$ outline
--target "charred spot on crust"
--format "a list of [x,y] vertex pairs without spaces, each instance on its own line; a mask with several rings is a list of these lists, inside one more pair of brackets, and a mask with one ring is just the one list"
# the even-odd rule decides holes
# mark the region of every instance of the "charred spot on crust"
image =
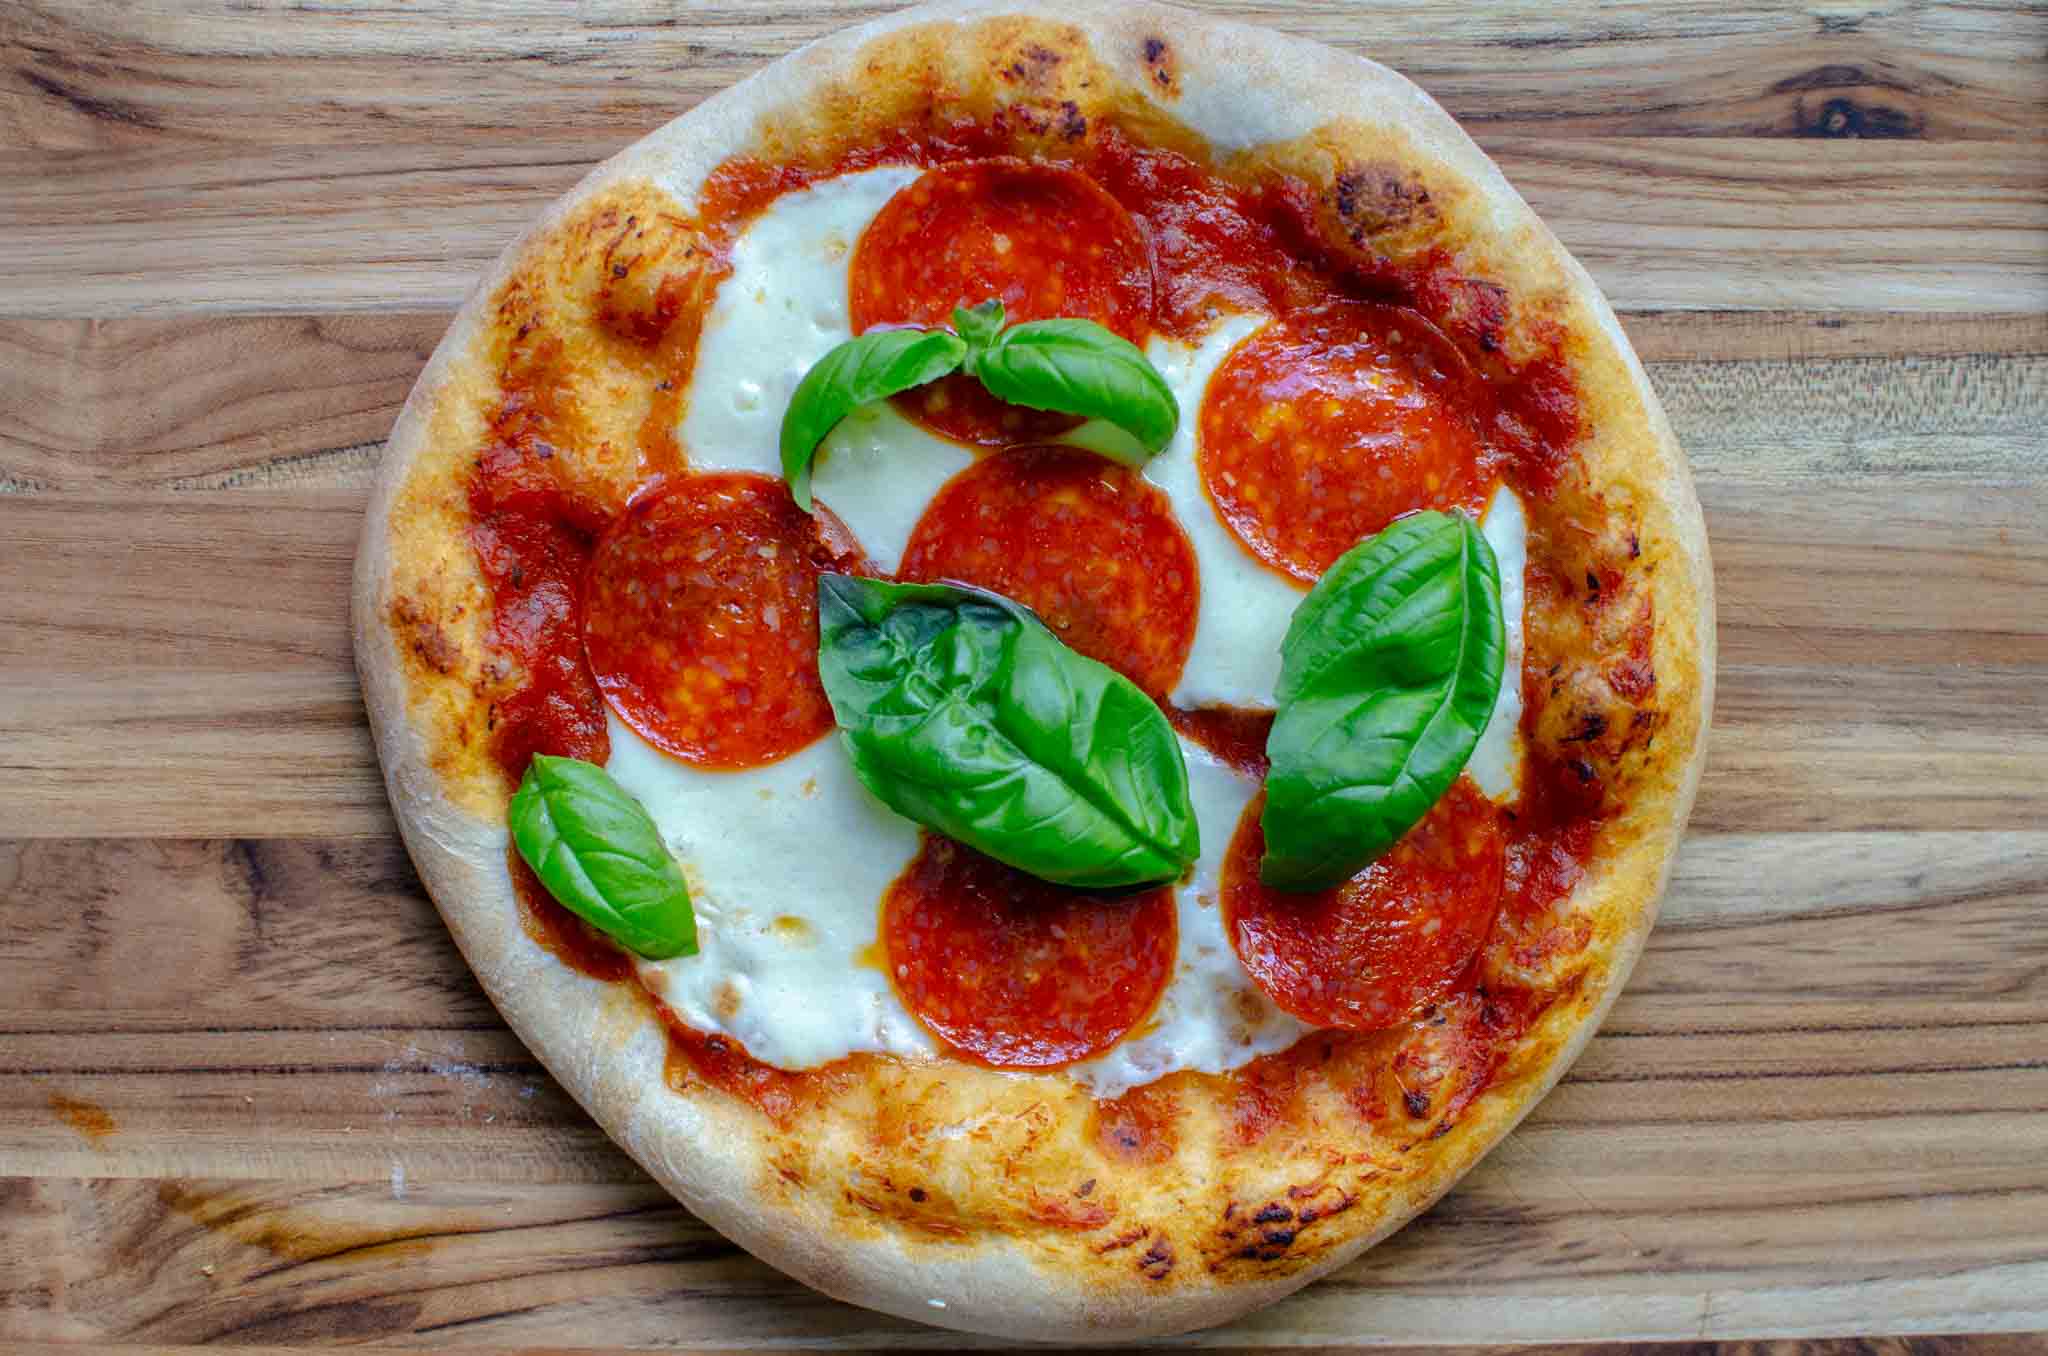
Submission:
[[435,672],[446,675],[453,672],[461,661],[462,652],[424,606],[409,598],[399,597],[392,605],[394,628],[408,635],[409,648],[420,661]]
[[1044,84],[1063,61],[1061,54],[1039,43],[1033,43],[1026,46],[1017,58],[1004,68],[1003,73],[1010,80],[1036,86]]
[[1481,352],[1491,354],[1500,352],[1504,343],[1510,312],[1508,291],[1503,285],[1489,280],[1470,278],[1458,278],[1447,299],[1446,327],[1468,334]]
[[1403,1100],[1406,1111],[1411,1119],[1421,1119],[1428,1114],[1430,1107],[1430,1098],[1426,1092],[1419,1090],[1409,1090],[1404,1093]]
[[1137,1259],[1136,1268],[1140,1274],[1151,1280],[1160,1281],[1168,1278],[1175,1264],[1176,1256],[1171,1243],[1164,1235],[1155,1235],[1148,1249]]
[[1406,230],[1422,222],[1434,221],[1436,213],[1428,188],[1418,179],[1392,164],[1375,164],[1352,167],[1339,174],[1329,190],[1336,211],[1354,244],[1366,245],[1375,237]]
[[716,267],[712,254],[688,223],[664,213],[630,214],[617,223],[603,253],[597,311],[601,326],[614,335],[648,347],[659,344],[686,310],[704,301]]
[[1000,112],[997,117],[1006,124],[1013,123],[1034,136],[1055,137],[1070,143],[1085,139],[1089,129],[1088,119],[1074,100],[1064,100],[1055,105],[1019,102]]
[[1177,93],[1177,77],[1174,54],[1166,39],[1158,36],[1149,36],[1143,40],[1141,48],[1143,61],[1150,72],[1154,84],[1161,90],[1170,94]]
[[1649,765],[1650,746],[1670,715],[1658,701],[1659,685],[1654,652],[1656,617],[1643,543],[1629,507],[1594,497],[1545,529],[1546,549],[1531,567],[1530,655],[1545,677],[1530,686],[1526,728],[1533,753],[1556,770],[1552,784],[1592,812],[1614,797],[1625,797],[1630,780]]
[[1342,1214],[1357,1204],[1357,1195],[1325,1181],[1288,1187],[1287,1201],[1271,1200],[1246,1217],[1226,1208],[1224,1224],[1216,1232],[1221,1254],[1209,1265],[1214,1272],[1233,1261],[1272,1263],[1291,1256],[1301,1261],[1314,1251],[1312,1247],[1297,1255],[1291,1252],[1312,1224]]

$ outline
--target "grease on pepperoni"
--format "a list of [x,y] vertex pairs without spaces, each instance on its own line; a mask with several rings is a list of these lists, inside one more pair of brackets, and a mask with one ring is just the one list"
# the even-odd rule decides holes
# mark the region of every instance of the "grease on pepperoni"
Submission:
[[899,574],[909,581],[957,580],[993,590],[1030,606],[1067,645],[1116,669],[1155,697],[1168,691],[1177,680],[1193,643],[1198,597],[1198,569],[1194,552],[1165,494],[1132,470],[1085,451],[1041,447],[1016,449],[982,459],[950,479],[919,519],[904,553]]
[[585,582],[584,639],[597,684],[619,717],[657,747],[700,768],[735,769],[767,765],[804,747],[832,728],[832,714],[817,674],[816,584],[820,570],[860,571],[866,563],[842,525],[823,510],[814,518],[797,509],[780,483],[760,475],[724,473],[684,477],[634,505],[599,542]]
[[[899,191],[870,223],[856,247],[848,281],[853,332],[894,325],[947,326],[954,308],[999,298],[1011,322],[1067,316],[1090,319],[1139,344],[1149,330],[1154,288],[1148,250],[1133,217],[1091,179],[1074,170],[1002,157],[940,165]],[[1079,423],[1072,417],[1024,409],[995,399],[971,378],[956,375],[898,397],[899,407],[936,431],[970,444],[1001,446],[1048,438]]]
[[1265,798],[1255,797],[1240,820],[1222,870],[1221,901],[1231,942],[1247,972],[1277,1006],[1307,1023],[1351,1030],[1381,1030],[1413,1017],[1452,991],[1492,928],[1504,891],[1505,835],[1499,809],[1462,777],[1421,822],[1384,855],[1339,886],[1314,893],[1291,893],[1268,889],[1258,879],[1265,844],[1259,822]]
[[1200,412],[1198,465],[1205,489],[1223,521],[1255,556],[1283,573],[1312,582],[1343,552],[1403,514],[1423,508],[1481,510],[1496,476],[1477,429],[1474,403],[1483,393],[1454,349],[1419,315],[1403,308],[1345,300],[1286,315],[1244,340],[1212,377]]
[[970,1059],[997,1068],[1046,1068],[1069,1064],[1108,1049],[1147,1016],[1170,977],[1177,951],[1173,896],[1167,887],[1110,897],[1055,887],[942,837],[926,834],[919,854],[884,896],[882,932],[895,989],[907,1007],[940,1041]]

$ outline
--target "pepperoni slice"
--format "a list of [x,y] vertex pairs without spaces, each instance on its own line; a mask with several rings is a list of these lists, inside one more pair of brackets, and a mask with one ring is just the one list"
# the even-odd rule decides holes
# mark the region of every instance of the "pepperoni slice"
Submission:
[[1069,646],[1118,670],[1148,692],[1160,696],[1176,682],[1193,641],[1198,597],[1198,561],[1166,495],[1134,471],[1087,452],[1061,448],[1018,448],[980,460],[950,479],[914,527],[900,566],[901,578],[923,581],[951,579],[995,590],[1026,604]]
[[690,476],[631,507],[599,542],[584,584],[584,642],[599,687],[621,719],[665,752],[703,768],[736,769],[769,764],[807,745],[831,728],[833,716],[817,675],[816,581],[821,569],[861,570],[866,561],[842,525],[822,509],[815,519],[798,509],[780,483],[760,475],[724,473]]
[[[855,334],[879,325],[948,325],[953,307],[1000,299],[1011,322],[1060,317],[1088,318],[1140,344],[1148,331],[1153,302],[1152,270],[1143,237],[1130,214],[1094,181],[1077,171],[1005,157],[939,165],[898,192],[866,228],[855,250],[849,278],[851,322]],[[972,444],[996,447],[1047,439],[1078,424],[1075,418],[1011,406],[992,397],[974,379],[956,375],[899,397],[899,408],[941,434]]]
[[1293,313],[1264,327],[1237,348],[1212,378],[1200,411],[1198,466],[1206,490],[1223,521],[1255,556],[1282,572],[1311,583],[1343,552],[1403,514],[1421,508],[1481,508],[1495,476],[1471,417],[1478,386],[1452,346],[1420,315],[1402,308],[1343,300]]
[[1233,837],[1222,872],[1221,902],[1234,949],[1254,981],[1280,1008],[1313,1025],[1371,1031],[1399,1024],[1443,997],[1453,988],[1492,927],[1504,890],[1505,838],[1499,810],[1462,778],[1415,828],[1383,856],[1338,887],[1315,893],[1288,893],[1267,889],[1257,877],[1265,842],[1259,824],[1263,795],[1250,802]]
[[1109,897],[1072,891],[1043,882],[943,837],[926,834],[919,854],[884,896],[882,930],[894,986],[907,1007],[947,1046],[976,1061],[998,1068],[1048,1068],[1080,1060],[1111,1047],[1148,1014],[1172,973],[1176,952],[1176,918],[1170,888]]

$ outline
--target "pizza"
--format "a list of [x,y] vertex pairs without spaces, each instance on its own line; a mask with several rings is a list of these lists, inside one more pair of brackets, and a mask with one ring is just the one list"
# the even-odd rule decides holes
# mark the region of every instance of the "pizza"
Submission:
[[1686,466],[1642,370],[1599,291],[1485,157],[1423,92],[1385,68],[1287,37],[1151,5],[1082,0],[1036,10],[1003,1],[915,8],[805,48],[692,110],[596,169],[497,262],[461,310],[398,419],[368,512],[354,583],[357,658],[391,799],[413,859],[466,958],[510,1024],[605,1130],[692,1211],[767,1261],[828,1294],[927,1322],[1017,1337],[1110,1340],[1191,1329],[1237,1316],[1338,1267],[1427,1207],[1533,1106],[1593,1034],[1645,940],[1695,789],[1710,706],[1715,638],[1707,542]]

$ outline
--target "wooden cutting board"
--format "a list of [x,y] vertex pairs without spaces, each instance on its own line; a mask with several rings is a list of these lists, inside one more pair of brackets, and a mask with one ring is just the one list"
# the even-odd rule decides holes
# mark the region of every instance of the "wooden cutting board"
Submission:
[[[367,9],[14,0],[0,8],[0,1069],[0,1347],[84,1343],[950,1346],[956,1339],[824,1300],[749,1259],[678,1209],[596,1131],[501,1025],[449,944],[393,835],[349,665],[346,576],[379,441],[467,283],[518,227],[598,159],[778,53],[884,6],[421,4]],[[1483,142],[1619,307],[1697,469],[1718,568],[1723,665],[1708,774],[1660,926],[1628,992],[1572,1076],[1452,1197],[1389,1244],[1302,1295],[1202,1340],[1233,1345],[2005,1332],[2048,1329],[2048,59],[2048,10],[2024,4],[1298,3],[1216,6],[1374,55],[1419,78]]]

